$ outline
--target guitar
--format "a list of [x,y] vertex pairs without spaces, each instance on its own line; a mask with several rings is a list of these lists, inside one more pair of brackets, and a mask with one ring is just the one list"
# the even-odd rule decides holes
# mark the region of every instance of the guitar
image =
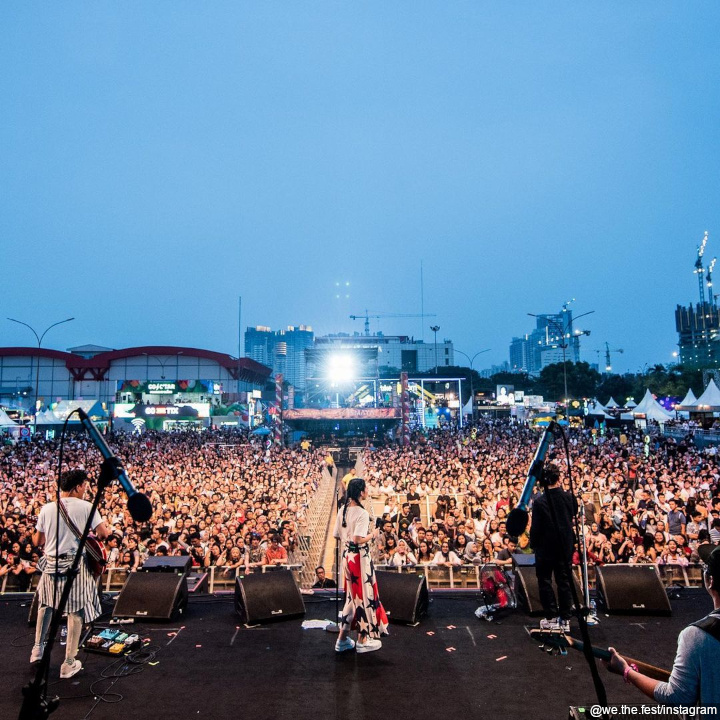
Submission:
[[[535,640],[541,641],[546,646],[561,649],[569,647],[582,652],[585,646],[583,642],[561,631],[533,629],[528,631],[531,637]],[[639,672],[654,679],[667,682],[671,673],[666,670],[623,655],[627,663],[636,665]],[[611,654],[608,650],[592,647],[594,657],[607,661],[611,659]]]
[[[86,540],[84,557],[88,569],[95,580],[101,577],[106,568],[108,561],[108,557],[106,549],[103,543],[93,533],[89,533]],[[61,500],[60,505],[60,512],[63,519],[75,537],[79,540],[81,536],[80,531],[70,517],[65,505]]]
[[86,541],[85,550],[85,561],[94,579],[97,579],[103,575],[108,563],[108,555],[105,547],[102,541],[97,538],[94,534],[89,534]]

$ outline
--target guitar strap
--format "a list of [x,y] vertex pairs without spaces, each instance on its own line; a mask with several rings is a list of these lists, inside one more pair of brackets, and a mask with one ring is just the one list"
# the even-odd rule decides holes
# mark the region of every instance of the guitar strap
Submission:
[[[70,517],[65,505],[61,498],[60,503],[60,509],[61,515],[66,524],[78,541],[81,539],[82,534]],[[88,554],[92,556],[95,561],[101,561],[104,559],[97,552],[95,549],[90,546],[86,545],[85,549]]]
[[691,624],[703,630],[720,642],[720,615],[713,613],[711,613],[704,618]]

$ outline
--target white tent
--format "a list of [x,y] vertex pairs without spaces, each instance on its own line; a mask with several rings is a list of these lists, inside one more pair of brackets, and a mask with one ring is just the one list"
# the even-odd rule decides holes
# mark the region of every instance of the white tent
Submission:
[[699,410],[720,409],[720,390],[715,383],[713,379],[711,379],[702,395],[697,400],[693,405]]
[[606,408],[602,406],[602,404],[597,401],[592,401],[594,402],[589,402],[587,407],[589,415],[598,416],[605,418],[610,418],[611,416],[606,412]]
[[35,422],[38,425],[57,425],[62,424],[63,421],[56,416],[49,409],[44,411],[38,412]]
[[617,408],[619,407],[618,403],[615,401],[613,397],[610,397],[609,401],[606,403],[605,407],[606,409],[613,408],[611,409]]
[[10,419],[4,410],[0,407],[0,427],[4,428],[15,427],[17,426],[17,423]]
[[679,417],[686,419],[690,419],[690,412],[697,403],[697,399],[690,387],[687,393],[682,401],[675,406],[675,410]]
[[[97,400],[65,400],[58,403],[53,411],[54,415],[63,423],[71,413],[80,407],[89,417],[107,417],[107,413]],[[80,423],[80,418],[76,412],[70,419],[70,423]]]
[[637,402],[636,404],[632,398],[630,399],[629,399],[625,406],[627,408],[628,408],[632,409],[637,407]]
[[648,420],[652,420],[660,422],[664,422],[674,418],[674,414],[666,410],[655,400],[649,389],[647,389],[645,395],[640,403],[632,410],[632,414],[636,416],[640,414],[644,414]]

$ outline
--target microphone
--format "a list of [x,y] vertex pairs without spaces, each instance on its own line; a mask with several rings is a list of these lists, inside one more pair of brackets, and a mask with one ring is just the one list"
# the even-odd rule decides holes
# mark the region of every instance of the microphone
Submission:
[[146,495],[137,491],[127,475],[119,460],[112,452],[92,421],[82,408],[78,408],[78,413],[82,424],[87,431],[94,444],[106,461],[110,461],[113,465],[119,482],[128,497],[128,509],[134,521],[139,522],[146,522],[152,515],[152,505]]
[[527,526],[529,517],[528,508],[535,484],[541,476],[545,459],[556,423],[552,420],[543,433],[528,473],[518,504],[508,515],[506,522],[507,533],[512,536],[518,536],[524,532]]

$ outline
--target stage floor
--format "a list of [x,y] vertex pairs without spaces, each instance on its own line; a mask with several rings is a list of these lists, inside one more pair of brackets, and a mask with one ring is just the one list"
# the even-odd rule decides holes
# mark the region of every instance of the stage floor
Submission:
[[[333,645],[337,636],[318,629],[303,630],[299,619],[250,629],[240,626],[233,612],[232,596],[193,597],[182,621],[168,625],[144,623],[131,626],[157,650],[154,664],[143,664],[139,673],[116,679],[100,679],[114,660],[81,651],[84,670],[71,680],[57,680],[64,649],[56,645],[51,673],[52,692],[64,698],[52,719],[208,718],[217,719],[247,717],[253,720],[320,720],[327,718],[362,720],[380,718],[425,720],[487,718],[567,718],[568,705],[593,704],[595,696],[589,671],[581,654],[572,650],[559,657],[542,652],[526,633],[525,626],[537,626],[537,621],[518,610],[491,624],[475,619],[473,612],[478,604],[472,596],[433,593],[429,615],[415,628],[393,624],[380,652],[357,656],[354,652],[335,654]],[[686,589],[672,603],[673,617],[600,617],[601,624],[591,629],[593,642],[604,648],[611,644],[637,658],[667,669],[672,665],[678,632],[686,625],[710,611],[712,602],[705,591]],[[21,702],[21,689],[34,675],[28,660],[34,636],[27,625],[28,601],[3,597],[0,618],[3,681],[0,696],[0,718],[17,718]],[[643,695],[600,667],[610,703],[643,704]],[[335,603],[306,595],[306,619],[332,619]],[[96,693],[105,691],[113,704],[102,701]]]

